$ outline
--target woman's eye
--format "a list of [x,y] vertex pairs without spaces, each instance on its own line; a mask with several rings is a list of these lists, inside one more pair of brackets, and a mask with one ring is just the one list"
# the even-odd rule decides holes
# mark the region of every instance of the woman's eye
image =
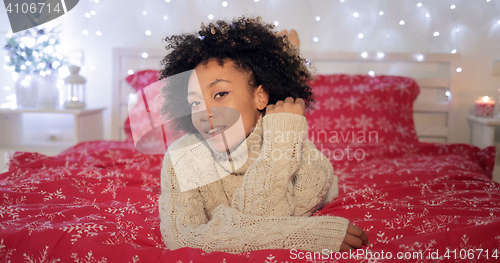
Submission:
[[201,103],[197,101],[193,101],[195,102],[192,102],[189,104],[191,108],[194,108],[200,104]]
[[220,92],[216,94],[215,94],[214,98],[219,98],[223,97],[229,93],[230,92]]

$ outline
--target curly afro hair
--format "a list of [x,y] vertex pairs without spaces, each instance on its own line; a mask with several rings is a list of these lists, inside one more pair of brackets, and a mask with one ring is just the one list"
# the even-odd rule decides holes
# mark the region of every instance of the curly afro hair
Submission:
[[300,57],[298,49],[288,40],[287,36],[279,36],[277,32],[273,31],[275,25],[262,23],[260,17],[254,18],[241,17],[229,22],[221,20],[215,21],[206,26],[202,22],[200,31],[196,33],[176,35],[163,39],[167,44],[166,49],[171,51],[161,62],[160,79],[166,79],[168,84],[169,77],[180,74],[174,78],[177,83],[173,85],[163,85],[162,92],[164,102],[161,111],[165,118],[174,120],[175,131],[196,132],[191,120],[191,110],[187,102],[187,92],[188,74],[181,74],[192,70],[201,63],[205,64],[211,59],[217,59],[221,67],[229,58],[234,64],[236,69],[249,74],[248,86],[250,91],[262,84],[263,89],[269,94],[268,104],[273,104],[288,97],[304,99],[307,108],[311,109],[314,101],[311,87],[306,84],[312,78],[308,61]]

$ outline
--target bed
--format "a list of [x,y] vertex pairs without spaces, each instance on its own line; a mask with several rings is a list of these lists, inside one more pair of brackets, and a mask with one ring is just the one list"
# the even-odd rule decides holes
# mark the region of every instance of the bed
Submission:
[[[354,253],[311,253],[295,250],[259,250],[236,255],[219,252],[206,253],[200,249],[186,248],[171,251],[163,245],[159,229],[158,200],[160,192],[160,173],[163,156],[161,152],[144,153],[136,149],[128,116],[128,98],[154,79],[159,59],[164,54],[159,50],[115,49],[113,56],[114,97],[119,98],[113,106],[113,140],[83,142],[51,158],[38,153],[16,152],[8,157],[8,171],[0,175],[2,205],[0,209],[0,262],[263,262],[267,263],[298,262],[495,262],[500,255],[500,184],[491,181],[497,152],[493,146],[482,149],[466,144],[453,144],[454,134],[448,127],[455,119],[453,97],[444,95],[453,92],[456,56],[447,54],[409,54],[303,53],[317,69],[315,80],[310,83],[317,98],[315,109],[307,112],[310,139],[331,161],[339,180],[339,196],[312,216],[334,215],[344,217],[365,230],[371,243]],[[148,53],[147,60],[142,53]]]

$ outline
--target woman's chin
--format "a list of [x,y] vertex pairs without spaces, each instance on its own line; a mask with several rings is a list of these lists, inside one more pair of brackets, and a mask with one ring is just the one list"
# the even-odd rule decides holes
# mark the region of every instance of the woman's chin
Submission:
[[211,138],[207,139],[207,141],[209,145],[214,151],[222,153],[222,152],[226,152],[230,147],[226,147],[226,145],[221,135],[218,135],[218,136]]

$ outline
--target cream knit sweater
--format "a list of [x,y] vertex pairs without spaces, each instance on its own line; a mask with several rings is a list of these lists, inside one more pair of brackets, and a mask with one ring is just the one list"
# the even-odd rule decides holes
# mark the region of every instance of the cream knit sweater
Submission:
[[[252,132],[237,148],[230,156],[212,151],[199,134],[187,134],[171,145],[165,155],[161,176],[162,192],[159,203],[162,237],[167,247],[172,250],[184,247],[200,248],[206,252],[219,251],[235,253],[264,249],[296,249],[319,252],[324,249],[339,251],[344,238],[349,221],[344,218],[332,216],[309,216],[315,211],[325,204],[332,201],[338,194],[338,178],[334,175],[331,163],[307,138],[307,122],[304,116],[291,113],[273,113],[260,118]],[[228,175],[219,180],[182,192],[177,181],[184,180],[177,173],[198,175],[209,166],[214,170],[229,169]],[[293,135],[284,138],[288,131]]]

